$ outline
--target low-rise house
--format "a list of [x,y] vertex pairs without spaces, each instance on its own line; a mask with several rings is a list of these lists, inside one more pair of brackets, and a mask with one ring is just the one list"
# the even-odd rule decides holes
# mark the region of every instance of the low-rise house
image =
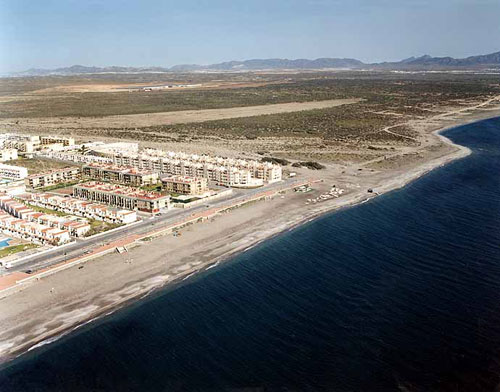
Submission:
[[106,222],[115,223],[126,224],[134,222],[137,220],[137,212],[123,209],[117,209],[104,205],[70,197],[66,197],[45,193],[33,193],[31,196],[31,203],[38,206],[70,214],[92,219],[101,220]]
[[16,237],[29,240],[36,243],[45,244],[60,245],[70,241],[69,231],[50,227],[34,222],[30,222],[26,220],[17,218],[5,212],[0,212],[0,229],[9,234]]
[[68,231],[73,236],[79,237],[85,235],[91,228],[88,222],[82,222],[69,218],[56,216],[35,211],[24,204],[10,198],[9,196],[4,195],[0,197],[0,208],[13,217],[18,218],[24,221],[36,223],[43,226]]

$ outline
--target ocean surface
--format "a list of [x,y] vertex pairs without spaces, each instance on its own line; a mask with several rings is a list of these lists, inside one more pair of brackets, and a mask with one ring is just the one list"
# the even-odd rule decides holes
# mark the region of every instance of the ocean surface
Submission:
[[500,118],[456,128],[446,133],[454,142],[471,147],[474,154],[434,171],[403,188],[361,205],[328,215],[276,237],[227,262],[173,288],[163,290],[109,316],[86,325],[54,342],[33,350],[0,368],[0,391],[397,391],[494,391],[500,383]]

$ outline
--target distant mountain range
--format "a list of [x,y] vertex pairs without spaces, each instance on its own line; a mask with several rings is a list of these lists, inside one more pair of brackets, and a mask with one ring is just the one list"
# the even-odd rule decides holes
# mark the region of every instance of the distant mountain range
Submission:
[[434,57],[427,55],[419,57],[412,57],[396,62],[387,62],[367,64],[355,59],[343,58],[319,58],[314,60],[302,59],[289,60],[285,59],[256,59],[241,61],[231,61],[208,65],[184,64],[171,67],[123,67],[119,66],[99,67],[76,65],[69,67],[53,69],[33,69],[12,74],[11,76],[71,75],[105,73],[138,73],[191,72],[216,71],[231,72],[265,70],[301,70],[344,69],[363,69],[412,70],[436,70],[500,68],[500,51],[492,54],[473,56],[460,59],[449,57]]

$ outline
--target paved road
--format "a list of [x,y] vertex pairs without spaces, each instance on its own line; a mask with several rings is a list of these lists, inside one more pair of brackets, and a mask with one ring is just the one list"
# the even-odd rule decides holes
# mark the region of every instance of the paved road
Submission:
[[153,218],[147,218],[137,223],[120,228],[93,238],[83,239],[79,239],[75,242],[60,248],[55,248],[45,253],[32,255],[23,262],[15,265],[8,269],[9,272],[30,270],[36,271],[61,262],[81,256],[87,253],[98,247],[117,240],[128,235],[143,235],[154,230],[183,220],[198,212],[205,210],[209,208],[214,208],[229,204],[233,204],[265,191],[277,190],[281,188],[288,187],[297,182],[295,179],[288,179],[278,183],[272,184],[265,187],[249,190],[233,189],[233,194],[220,199],[214,200],[193,208],[187,209],[174,209]]

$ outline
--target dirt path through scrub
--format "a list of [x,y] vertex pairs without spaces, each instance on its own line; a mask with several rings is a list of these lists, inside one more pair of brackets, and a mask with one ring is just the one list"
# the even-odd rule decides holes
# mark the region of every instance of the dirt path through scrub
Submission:
[[[349,104],[357,103],[361,99],[338,99],[336,100],[329,100],[306,102],[298,102],[218,109],[192,110],[142,114],[114,115],[102,117],[87,117],[77,118],[73,117],[47,118],[33,118],[20,120],[18,124],[28,128],[33,125],[56,129],[60,128],[71,129],[94,128],[116,128],[145,127],[157,125],[164,125],[210,121],[215,120],[246,117],[273,114],[328,108]],[[0,120],[0,124],[8,124],[12,123],[13,119]]]

